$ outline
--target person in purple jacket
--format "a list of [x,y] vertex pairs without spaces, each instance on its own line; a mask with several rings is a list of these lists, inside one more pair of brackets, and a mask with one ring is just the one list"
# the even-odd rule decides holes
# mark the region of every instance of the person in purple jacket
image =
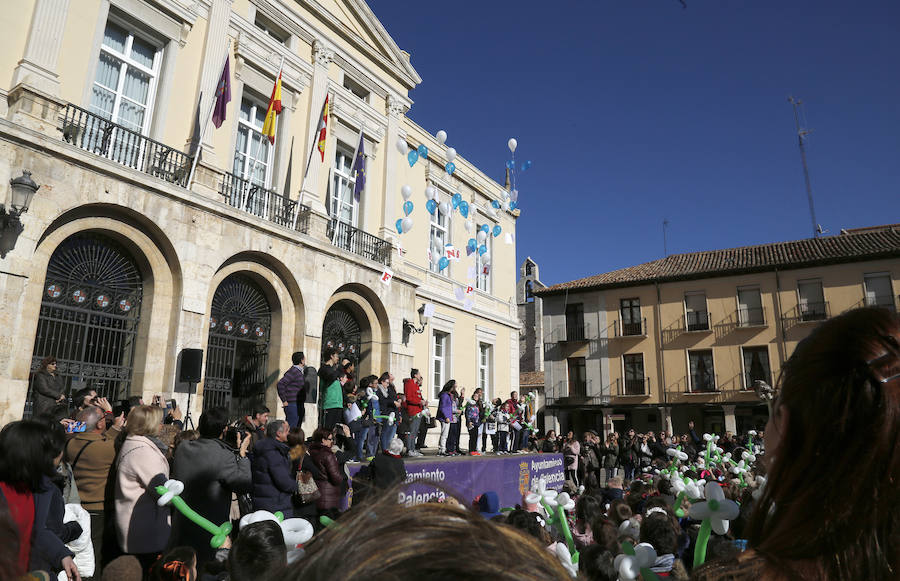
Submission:
[[439,441],[439,448],[438,455],[442,456],[447,455],[447,442],[453,417],[453,405],[452,400],[454,396],[453,391],[457,382],[451,379],[443,387],[439,395],[438,409],[435,419],[441,423],[441,433]]
[[301,426],[304,418],[304,404],[306,400],[306,383],[304,378],[305,366],[305,356],[303,352],[295,352],[292,356],[292,365],[278,382],[277,386],[278,394],[285,412],[286,420],[291,428]]

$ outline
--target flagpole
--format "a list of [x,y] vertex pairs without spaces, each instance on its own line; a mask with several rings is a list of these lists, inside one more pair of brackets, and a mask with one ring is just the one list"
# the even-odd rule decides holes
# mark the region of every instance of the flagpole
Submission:
[[[311,146],[307,162],[305,167],[304,174],[301,185],[301,190],[298,203],[302,205],[303,199],[303,191],[306,181],[313,154],[317,145],[316,136],[319,131],[318,122],[313,130],[311,138]],[[325,108],[325,102],[327,102],[329,98],[328,92],[326,90],[326,99],[320,112],[319,120],[321,118]]]
[[[210,103],[209,112],[201,129],[199,142],[193,159],[187,183],[186,188],[190,190],[197,164],[201,154],[205,137],[206,130],[214,111],[216,101],[217,101],[216,91],[214,89],[213,94],[213,98]],[[225,57],[220,68],[224,70],[225,65],[230,55],[231,42],[230,38],[226,38],[226,46]],[[218,79],[216,79],[216,86],[218,86]],[[221,78],[221,72],[219,78]]]

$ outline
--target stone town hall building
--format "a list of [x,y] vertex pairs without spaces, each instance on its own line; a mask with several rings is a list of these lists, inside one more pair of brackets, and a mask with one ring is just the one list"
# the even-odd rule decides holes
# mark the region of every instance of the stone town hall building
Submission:
[[[422,370],[431,398],[449,378],[503,396],[518,383],[518,323],[515,308],[515,237],[489,237],[484,255],[465,256],[466,241],[473,236],[459,212],[427,214],[424,190],[433,185],[440,203],[458,192],[470,206],[471,228],[486,225],[514,235],[516,213],[490,208],[492,201],[503,202],[504,188],[460,156],[452,176],[445,173],[446,148],[405,116],[412,103],[407,94],[421,81],[407,54],[397,47],[364,0],[6,0],[0,55],[0,171],[4,251],[16,232],[8,216],[14,202],[10,182],[28,171],[40,187],[21,219],[23,229],[0,263],[0,423],[23,416],[32,373],[43,356],[56,355],[67,387],[93,386],[109,397],[176,393],[184,401],[178,365],[184,349],[203,349],[203,377],[193,401],[195,413],[210,404],[229,405],[235,413],[258,401],[279,409],[274,386],[295,350],[304,350],[309,364],[317,365],[324,345],[333,345],[358,363],[358,377],[390,370],[402,379],[412,366]],[[195,117],[206,118],[228,51],[233,95],[223,126],[203,132],[203,152],[192,183],[187,184],[196,143]],[[274,147],[261,135],[267,102],[283,61],[283,92]],[[361,131],[368,164],[365,191],[356,200],[352,164]],[[399,237],[394,226],[401,213],[403,185],[413,187],[413,230]],[[331,106],[323,162],[317,150],[309,160],[326,96]],[[403,139],[409,152],[424,144],[431,153],[411,168],[396,144]],[[437,250],[451,244],[462,251],[460,260],[440,271]],[[380,282],[385,272],[394,274],[390,286]]]

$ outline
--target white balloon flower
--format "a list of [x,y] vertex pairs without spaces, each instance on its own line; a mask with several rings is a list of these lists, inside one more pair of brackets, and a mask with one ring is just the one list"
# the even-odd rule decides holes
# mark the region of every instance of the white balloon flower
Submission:
[[616,556],[614,562],[614,566],[619,575],[619,579],[629,581],[637,579],[641,576],[640,572],[641,568],[651,568],[655,562],[657,557],[655,549],[649,543],[640,543],[634,547],[634,555],[629,555],[621,554]]
[[720,535],[727,534],[729,527],[729,521],[734,519],[740,514],[740,508],[735,502],[725,498],[722,488],[716,482],[709,482],[705,486],[706,501],[692,504],[689,513],[690,517],[697,520],[709,519],[712,531]]

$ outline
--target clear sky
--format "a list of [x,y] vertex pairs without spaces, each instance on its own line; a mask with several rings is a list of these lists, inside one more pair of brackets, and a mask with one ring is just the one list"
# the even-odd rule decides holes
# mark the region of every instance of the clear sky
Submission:
[[438,3],[391,0],[369,0],[370,6],[424,80],[410,95],[415,102],[408,116],[430,131],[447,130],[448,144],[502,184],[509,136],[518,138],[517,161],[532,160],[532,168],[519,174],[521,215],[517,224],[518,263],[529,255],[540,264],[542,281],[550,285],[663,257],[662,221],[667,218],[669,254],[807,238],[812,232],[789,94],[802,98],[810,134],[807,149],[817,220],[831,235],[845,228],[900,222],[900,2],[893,0],[686,0],[687,10],[676,0],[462,0]]

